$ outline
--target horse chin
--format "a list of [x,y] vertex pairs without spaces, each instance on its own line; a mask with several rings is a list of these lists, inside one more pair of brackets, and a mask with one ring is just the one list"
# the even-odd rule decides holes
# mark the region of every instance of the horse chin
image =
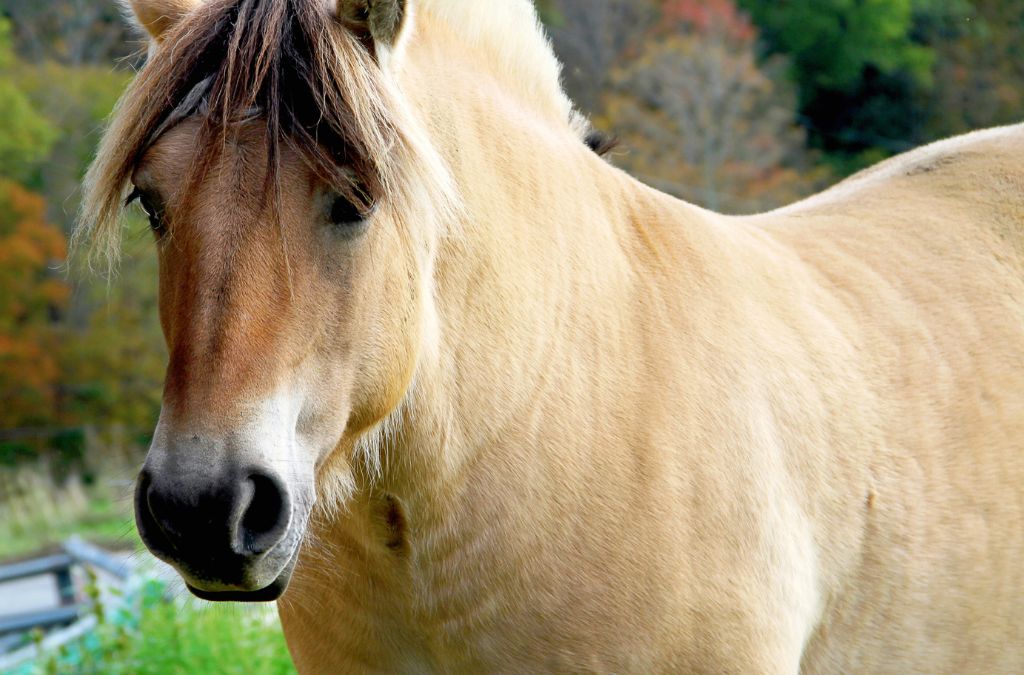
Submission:
[[290,581],[298,558],[300,546],[296,545],[288,561],[272,583],[261,588],[252,589],[228,588],[203,588],[186,580],[185,585],[192,594],[200,599],[215,602],[243,602],[247,603],[272,602],[280,598],[287,588]]

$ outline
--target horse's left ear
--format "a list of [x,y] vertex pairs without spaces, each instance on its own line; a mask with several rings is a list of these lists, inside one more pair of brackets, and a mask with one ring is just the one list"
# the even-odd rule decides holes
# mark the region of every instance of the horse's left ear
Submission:
[[337,11],[339,19],[355,33],[365,43],[377,52],[378,57],[391,50],[397,45],[407,21],[409,0],[337,0]]

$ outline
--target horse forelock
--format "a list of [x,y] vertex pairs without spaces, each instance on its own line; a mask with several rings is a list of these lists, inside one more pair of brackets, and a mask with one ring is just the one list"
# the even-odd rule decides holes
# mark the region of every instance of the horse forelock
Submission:
[[85,181],[83,207],[75,239],[90,239],[93,253],[115,262],[120,246],[119,219],[132,174],[150,147],[167,131],[185,118],[198,118],[202,122],[188,176],[183,177],[186,196],[205,175],[238,122],[258,115],[266,122],[266,194],[276,208],[281,144],[291,145],[319,177],[356,204],[367,207],[383,197],[411,193],[410,181],[433,183],[435,191],[448,193],[443,174],[422,139],[403,117],[393,89],[372,55],[321,0],[210,0],[175,26],[122,97]]

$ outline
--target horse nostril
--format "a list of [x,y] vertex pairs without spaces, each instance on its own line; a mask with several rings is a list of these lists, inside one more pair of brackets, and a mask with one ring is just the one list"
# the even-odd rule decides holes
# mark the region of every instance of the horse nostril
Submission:
[[252,472],[244,479],[243,494],[249,494],[248,503],[243,505],[240,520],[236,532],[235,543],[240,553],[262,554],[274,547],[284,536],[290,517],[290,511],[287,494],[277,478],[260,472]]
[[156,534],[158,532],[165,536],[166,532],[153,502],[153,480],[148,471],[143,470],[138,477],[136,492],[136,518],[138,527],[142,533]]
[[149,498],[150,491],[152,484],[152,479],[148,471],[142,470],[139,475],[136,482],[134,498],[137,526],[142,532],[156,524]]

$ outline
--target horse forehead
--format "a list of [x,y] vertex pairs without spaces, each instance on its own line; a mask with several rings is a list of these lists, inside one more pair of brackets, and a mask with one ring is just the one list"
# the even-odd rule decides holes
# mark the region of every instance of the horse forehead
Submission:
[[[267,122],[262,116],[249,116],[228,121],[224,129],[203,144],[202,133],[204,118],[197,114],[184,119],[167,130],[154,140],[135,168],[134,176],[159,188],[187,186],[190,172],[201,163],[204,154],[214,156],[201,181],[196,185],[200,190],[211,189],[226,198],[231,196],[224,191],[231,187],[236,192],[265,194],[264,184],[268,167]],[[306,164],[295,148],[286,142],[279,145],[276,181],[292,189],[306,181],[308,170]]]
[[[223,145],[213,148],[196,147],[200,122],[189,120],[170,130],[148,151],[134,172],[133,181],[142,189],[155,191],[167,207],[171,222],[171,239],[190,244],[168,247],[173,254],[219,256],[227,252],[233,255],[242,247],[256,245],[268,248],[263,255],[273,253],[269,245],[280,240],[278,227],[290,229],[288,239],[302,239],[302,229],[291,226],[302,219],[313,195],[314,186],[305,163],[290,148],[282,147],[272,183],[267,180],[267,150],[265,142],[265,129],[256,122],[247,122],[227,137]],[[215,152],[217,156],[193,183],[190,178],[198,153]],[[278,201],[272,198],[275,190],[279,190]]]

